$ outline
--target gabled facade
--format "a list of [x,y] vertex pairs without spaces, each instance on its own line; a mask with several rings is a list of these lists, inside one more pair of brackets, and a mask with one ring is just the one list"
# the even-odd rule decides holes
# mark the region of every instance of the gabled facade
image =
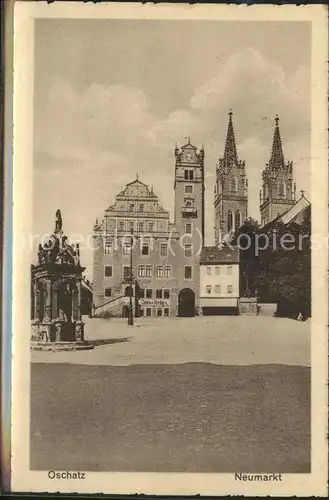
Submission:
[[[169,212],[162,207],[153,189],[137,179],[130,183],[116,196],[114,204],[107,209],[101,222],[96,222],[94,229],[95,248],[94,253],[94,274],[93,278],[94,314],[100,315],[107,311],[114,315],[125,316],[130,305],[130,289],[132,281],[136,315],[153,316],[193,316],[199,312],[199,251],[202,247],[204,234],[204,153],[189,142],[183,146],[175,149],[174,194],[174,223],[170,223]],[[131,266],[133,273],[133,281],[131,278]]]
[[214,192],[215,226],[215,244],[218,245],[225,235],[232,235],[243,223],[247,219],[248,213],[248,185],[245,162],[239,160],[237,151],[233,121],[233,114],[230,110],[224,153],[220,159],[216,171],[216,180]]
[[269,163],[266,166],[262,173],[262,189],[260,192],[260,203],[261,225],[264,226],[281,215],[288,210],[294,205],[296,197],[296,186],[293,180],[293,161],[286,162],[284,156],[279,124],[279,117],[276,115],[271,155]]

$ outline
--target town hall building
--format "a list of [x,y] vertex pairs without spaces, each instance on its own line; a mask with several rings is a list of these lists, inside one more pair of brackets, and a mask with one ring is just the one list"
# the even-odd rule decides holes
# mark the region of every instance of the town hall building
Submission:
[[199,254],[204,242],[204,151],[202,147],[199,151],[189,140],[184,146],[175,148],[174,193],[174,223],[170,221],[169,212],[162,207],[153,189],[141,181],[138,177],[127,185],[116,197],[114,203],[105,210],[103,221],[95,223],[94,236],[95,241],[93,289],[94,295],[94,316],[108,314],[118,316],[128,316],[131,287],[133,288],[135,315],[140,316],[193,316],[199,312]]

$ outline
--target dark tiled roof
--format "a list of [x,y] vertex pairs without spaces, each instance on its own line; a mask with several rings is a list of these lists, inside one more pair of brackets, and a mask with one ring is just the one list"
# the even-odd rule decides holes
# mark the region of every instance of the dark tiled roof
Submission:
[[239,249],[236,247],[226,245],[222,247],[211,246],[207,247],[203,247],[200,258],[200,264],[218,264],[235,263],[239,263],[240,258],[239,257]]

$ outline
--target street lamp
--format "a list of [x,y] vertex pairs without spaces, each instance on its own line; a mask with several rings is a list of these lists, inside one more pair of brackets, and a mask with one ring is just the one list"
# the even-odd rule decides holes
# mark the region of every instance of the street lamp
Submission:
[[129,304],[128,325],[129,325],[133,326],[133,270],[132,259],[133,239],[133,229],[131,229],[130,248],[130,285]]

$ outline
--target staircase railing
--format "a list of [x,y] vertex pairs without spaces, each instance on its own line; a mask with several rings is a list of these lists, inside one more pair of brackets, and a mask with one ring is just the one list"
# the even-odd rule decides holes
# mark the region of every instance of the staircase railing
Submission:
[[116,297],[114,297],[107,301],[103,303],[96,306],[94,306],[94,310],[96,310],[100,308],[105,306],[125,297],[123,294]]

